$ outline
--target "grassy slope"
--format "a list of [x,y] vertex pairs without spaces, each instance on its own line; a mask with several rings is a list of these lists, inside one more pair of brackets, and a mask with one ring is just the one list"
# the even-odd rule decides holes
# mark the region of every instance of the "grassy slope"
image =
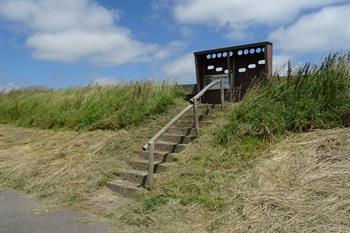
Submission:
[[[255,167],[255,159],[265,154],[270,145],[280,141],[290,134],[311,131],[316,128],[328,128],[348,126],[350,121],[350,78],[347,57],[328,57],[323,67],[311,69],[306,68],[286,78],[268,80],[249,94],[241,103],[227,106],[225,111],[217,114],[217,119],[212,126],[202,131],[203,135],[181,154],[182,159],[178,162],[178,166],[163,174],[154,192],[139,198],[137,202],[130,206],[108,214],[107,218],[114,226],[115,232],[214,232],[229,231],[240,222],[247,219],[245,227],[262,219],[250,219],[254,215],[246,216],[245,209],[250,201],[245,192],[236,192],[242,184],[239,180],[244,179],[246,172]],[[0,163],[1,171],[8,169],[0,177],[5,184],[16,187],[17,178],[13,184],[9,181],[14,173],[26,179],[32,177],[33,182],[21,187],[26,191],[40,195],[41,191],[51,186],[59,190],[74,190],[78,187],[84,189],[91,183],[93,188],[85,193],[89,195],[99,189],[97,184],[105,182],[90,177],[79,184],[68,189],[64,184],[51,183],[50,179],[42,179],[46,173],[38,174],[32,173],[42,162],[35,162],[30,158],[16,170],[16,161],[6,168],[6,163]],[[167,121],[159,122],[155,119],[151,125],[136,130],[137,136],[126,136],[130,133],[118,135],[112,141],[116,144],[105,144],[102,151],[109,159],[103,158],[100,162],[101,168],[118,166],[114,159],[120,159],[124,152],[129,150],[129,142],[133,148],[142,145],[139,136],[147,138]],[[96,160],[101,154],[97,153],[93,156],[83,157],[85,162],[77,163],[74,157],[66,157],[81,167],[80,163],[84,164],[82,171],[87,170],[92,171],[96,170]],[[79,180],[74,173],[68,174],[63,168],[52,175],[63,175],[62,180]],[[51,194],[63,203],[78,205],[80,199],[59,199],[64,192]],[[59,152],[43,163],[48,167],[57,165],[60,160]],[[272,208],[267,200],[258,200],[257,206]],[[39,144],[33,144],[34,151],[43,146]],[[257,225],[256,231],[264,232],[267,228],[261,228]],[[61,152],[70,143],[56,149]],[[28,170],[24,169],[25,164],[30,164]],[[7,154],[6,144],[2,153]],[[249,189],[249,193],[255,191],[252,183],[253,189]],[[76,185],[74,182],[68,182],[69,185]],[[168,114],[168,120],[174,115]],[[240,232],[249,231],[244,228]],[[249,180],[244,184],[249,186]],[[294,191],[290,189],[287,194]],[[24,148],[27,142],[23,142]],[[123,143],[119,144],[120,139]]]
[[79,130],[84,129],[92,130],[97,129],[119,129],[139,125],[146,119],[158,114],[166,111],[174,102],[177,98],[181,97],[181,92],[178,87],[166,85],[159,86],[150,82],[148,83],[137,83],[105,87],[94,87],[78,88],[57,90],[41,89],[37,88],[18,90],[5,94],[0,94],[0,124],[12,124],[25,127],[33,127],[45,129],[58,128],[67,128]]
[[[153,231],[174,232],[189,231],[193,232],[218,231],[223,230],[222,226],[233,226],[239,222],[227,222],[228,211],[233,211],[244,219],[244,197],[235,194],[237,190],[237,178],[255,165],[254,159],[262,156],[270,145],[280,141],[287,136],[294,133],[345,126],[349,126],[350,118],[350,89],[349,56],[334,55],[327,58],[322,66],[312,68],[308,65],[286,78],[274,78],[266,81],[253,91],[239,104],[229,106],[225,113],[219,113],[217,122],[198,140],[187,150],[182,153],[183,158],[176,169],[169,174],[165,174],[158,188],[151,194],[141,197],[137,203],[125,211],[124,216],[114,223],[119,228],[127,224],[125,231],[155,232]],[[267,228],[258,228],[263,232]],[[224,230],[229,231],[229,227]],[[237,232],[247,232],[244,230]]]
[[[350,200],[349,190],[350,186],[350,162],[349,158],[350,150],[350,128],[319,130],[308,133],[293,135],[271,149],[268,154],[269,158],[258,161],[255,168],[245,173],[235,181],[235,190],[230,199],[231,203],[224,210],[220,220],[223,224],[218,225],[215,232],[250,232],[254,233],[267,232],[349,232],[350,226],[350,210],[349,206]],[[240,208],[234,205],[240,200]]]
[[[350,177],[349,173],[350,129],[317,130],[311,133],[293,134],[270,149],[260,150],[254,154],[260,158],[246,162],[236,159],[236,163],[225,169],[220,168],[220,163],[228,164],[222,161],[223,153],[228,153],[224,148],[207,146],[213,139],[213,133],[218,129],[214,126],[187,151],[182,154],[182,160],[177,168],[162,177],[162,184],[151,196],[142,198],[138,202],[123,210],[121,218],[119,209],[114,216],[110,216],[110,221],[114,223],[114,232],[215,232],[252,232],[256,233],[265,232],[334,232],[338,233],[347,232],[350,228],[350,214],[349,209],[350,197],[348,192]],[[202,167],[215,164],[216,168],[212,166]]]
[[100,130],[85,132],[79,132],[63,130],[43,130],[15,127],[7,125],[0,125],[0,187],[8,187],[31,194],[44,200],[51,206],[67,206],[88,209],[94,212],[100,210],[105,201],[114,198],[107,192],[104,197],[99,197],[106,181],[115,178],[115,174],[126,167],[128,159],[138,157],[137,153],[141,153],[141,146],[148,140],[179,111],[188,103],[178,98],[168,111],[154,116],[138,126],[114,131]]

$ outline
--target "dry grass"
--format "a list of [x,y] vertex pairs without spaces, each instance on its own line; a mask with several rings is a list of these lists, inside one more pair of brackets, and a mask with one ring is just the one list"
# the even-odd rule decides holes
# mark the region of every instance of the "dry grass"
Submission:
[[256,151],[260,158],[254,161],[243,161],[238,157],[234,157],[222,146],[213,146],[216,130],[224,125],[223,112],[217,115],[216,124],[202,131],[202,136],[181,153],[180,161],[169,171],[159,176],[157,187],[153,194],[128,207],[124,207],[111,211],[99,207],[106,204],[117,208],[115,197],[102,188],[104,183],[125,166],[127,159],[135,156],[142,144],[183,106],[179,103],[171,112],[159,116],[146,125],[128,130],[112,131],[77,132],[38,130],[0,126],[0,185],[12,187],[43,198],[56,206],[71,206],[92,211],[111,223],[113,232],[287,232],[350,232],[350,135],[350,129],[317,130],[311,133],[293,135],[267,151]]
[[350,232],[350,129],[337,129],[333,130],[318,131],[301,135],[296,135],[273,148],[270,153],[271,159],[266,159],[258,163],[255,169],[249,171],[235,182],[236,189],[230,205],[224,210],[224,214],[217,218],[222,224],[218,227],[217,232],[318,232]]
[[184,206],[176,201],[171,201],[161,208],[144,216],[136,215],[129,216],[128,209],[121,209],[114,213],[113,217],[109,219],[112,224],[112,233],[134,233],[138,232],[147,233],[159,232],[166,233],[190,232],[197,233],[201,233],[206,231],[206,223],[203,218],[206,215],[205,210],[198,205]]
[[[217,112],[214,123],[210,127],[201,129],[201,137],[193,143],[188,145],[184,151],[178,154],[179,161],[166,172],[157,174],[156,183],[156,188],[153,192],[141,197],[136,202],[129,206],[115,211],[110,218],[116,232],[164,232],[168,233],[183,232],[207,232],[214,216],[217,216],[219,211],[213,211],[216,207],[220,208],[231,195],[233,185],[227,185],[232,183],[241,167],[238,163],[234,168],[219,169],[223,152],[223,148],[214,146],[212,141],[215,141],[215,132],[223,123],[224,112]],[[212,160],[208,162],[208,157]]]
[[[317,130],[311,133],[297,134],[292,135],[280,143],[267,150],[257,152],[261,157],[247,163],[240,163],[239,159],[229,168],[217,170],[213,166],[223,162],[224,148],[216,147],[206,147],[213,139],[213,133],[218,126],[213,126],[210,130],[181,154],[181,160],[168,172],[161,175],[154,193],[141,202],[135,203],[111,218],[117,232],[234,232],[240,233],[281,232],[285,233],[304,232],[350,232],[350,129]],[[201,202],[196,205],[188,200],[194,197]],[[215,160],[207,163],[208,155]],[[208,208],[213,200],[215,209]],[[207,184],[214,185],[206,190]],[[190,196],[185,189],[191,189]]]
[[100,210],[106,200],[113,200],[112,194],[107,192],[103,188],[105,183],[114,178],[116,173],[127,166],[128,159],[137,157],[141,150],[141,146],[178,111],[183,107],[184,102],[180,101],[168,112],[157,116],[140,126],[126,130],[81,132],[42,130],[12,127],[5,125],[0,125],[0,186],[13,188],[44,199],[50,207],[62,206],[76,207],[82,209],[88,209],[95,212]]
[[125,166],[125,160],[129,155],[127,150],[117,156],[106,153],[102,153],[107,142],[113,139],[130,138],[130,134],[125,131],[114,132],[100,131],[83,133],[69,132],[56,132],[44,130],[36,130],[21,128],[17,128],[1,125],[0,132],[3,137],[0,144],[0,185],[14,188],[44,199],[50,200],[51,204],[62,204],[68,206],[80,206],[81,202],[88,201],[93,192],[97,191],[104,181],[113,175],[113,172]]

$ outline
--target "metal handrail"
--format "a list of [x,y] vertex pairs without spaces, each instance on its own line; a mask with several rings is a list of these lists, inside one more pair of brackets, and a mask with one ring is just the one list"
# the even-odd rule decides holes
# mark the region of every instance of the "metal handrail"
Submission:
[[198,138],[199,134],[199,128],[197,108],[197,100],[204,95],[205,92],[211,87],[220,82],[221,102],[222,107],[224,103],[224,89],[223,78],[214,81],[209,84],[205,87],[197,94],[190,100],[190,104],[173,118],[169,123],[165,126],[149,140],[149,142],[145,144],[142,148],[145,152],[148,148],[149,152],[148,177],[147,176],[149,188],[151,190],[153,189],[154,169],[154,147],[156,140],[157,140],[172,126],[185,114],[191,109],[193,108],[194,114],[194,118],[196,135]]

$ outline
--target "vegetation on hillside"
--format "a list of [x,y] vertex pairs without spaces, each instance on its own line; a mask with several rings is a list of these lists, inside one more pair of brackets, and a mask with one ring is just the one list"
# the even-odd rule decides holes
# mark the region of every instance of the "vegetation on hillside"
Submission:
[[[210,128],[208,132],[182,153],[182,159],[177,168],[160,179],[161,183],[153,193],[140,198],[138,203],[125,213],[121,220],[132,226],[142,226],[142,230],[149,231],[170,227],[163,224],[170,224],[174,226],[173,232],[176,232],[176,227],[188,219],[202,219],[197,232],[213,231],[223,224],[222,212],[229,206],[236,211],[240,213],[243,204],[240,196],[232,197],[236,190],[235,183],[237,178],[254,165],[254,160],[264,155],[269,145],[279,141],[287,135],[294,133],[345,126],[349,126],[350,120],[350,72],[349,67],[350,59],[349,55],[336,54],[328,56],[320,66],[307,64],[297,71],[288,70],[288,77],[269,77],[254,87],[250,91],[242,101],[227,108],[225,112],[217,116],[223,120]],[[191,228],[186,230],[195,231]]]
[[0,124],[12,124],[25,127],[33,127],[45,129],[58,128],[68,128],[77,130],[88,129],[86,130],[103,129],[118,129],[130,126],[136,126],[153,115],[165,112],[182,94],[181,89],[176,86],[166,85],[167,84],[159,85],[150,82],[146,83],[134,83],[121,85],[102,87],[90,87],[55,90],[39,88],[32,88],[13,91],[9,93],[0,93]]
[[180,99],[166,112],[155,116],[138,126],[114,131],[106,130],[99,130],[78,132],[70,130],[41,130],[34,128],[25,128],[6,125],[0,125],[0,187],[12,188],[41,198],[50,205],[75,207],[97,211],[108,205],[117,205],[121,200],[116,196],[111,194],[105,186],[106,182],[114,179],[117,173],[129,167],[126,161],[139,157],[142,152],[141,146],[146,142],[164,125],[188,103]]
[[219,134],[219,142],[225,145],[240,144],[251,140],[270,141],[287,132],[301,132],[310,131],[317,128],[322,129],[331,128],[350,125],[350,55],[330,54],[320,66],[312,66],[308,64],[294,73],[289,68],[288,77],[271,77],[252,89],[242,102],[229,113],[229,121],[221,130]]
[[[257,167],[255,176],[250,173],[262,157],[271,154],[267,150],[270,146],[291,134],[321,129],[350,126],[350,55],[329,55],[320,66],[307,64],[298,71],[289,70],[287,77],[270,77],[252,88],[241,102],[227,105],[225,111],[216,113],[212,126],[201,130],[201,136],[181,153],[177,165],[163,174],[157,174],[156,188],[153,192],[143,195],[131,206],[115,210],[98,212],[111,222],[116,232],[233,232],[275,232],[325,231],[340,232],[348,227],[348,195],[347,154],[339,153],[339,157],[332,157],[339,148],[345,147],[348,131],[338,140],[324,138],[320,141],[306,136],[292,145],[286,144],[279,157],[272,161],[274,166],[267,166],[261,171]],[[187,104],[178,98],[174,108],[170,108],[168,113],[153,117],[157,113],[166,111],[175,99],[181,95],[177,88],[168,86],[158,87],[151,84],[135,84],[127,90],[121,86],[101,88],[88,88],[56,91],[48,90],[22,90],[0,95],[0,122],[43,128],[57,128],[62,127],[78,129],[119,128],[140,124],[146,117],[154,119],[141,126],[115,132],[98,131],[92,132],[55,132],[44,130],[0,128],[0,184],[34,194],[53,201],[59,204],[88,208],[107,180],[126,165],[126,160],[132,156],[144,142]],[[308,147],[313,144],[312,155],[307,158],[298,151],[290,158],[289,150],[298,146]],[[135,116],[135,111],[144,113]],[[306,182],[314,182],[312,187]],[[282,160],[285,166],[279,167]],[[25,106],[30,113],[24,112]],[[63,123],[57,119],[66,119]],[[61,112],[60,118],[55,115]],[[98,145],[94,137],[98,137]]]

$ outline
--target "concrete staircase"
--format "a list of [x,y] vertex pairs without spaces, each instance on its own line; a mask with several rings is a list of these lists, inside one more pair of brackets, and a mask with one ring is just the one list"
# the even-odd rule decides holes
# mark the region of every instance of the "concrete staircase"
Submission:
[[[155,161],[154,169],[154,173],[164,172],[173,164],[177,161],[177,154],[185,149],[187,144],[191,143],[196,138],[193,117],[193,110],[184,115],[170,128],[165,132],[155,144],[154,163]],[[148,186],[148,161],[149,151],[144,151],[137,156],[139,157],[129,161],[130,169],[128,170],[122,171],[118,174],[119,178],[106,184],[110,189],[126,197],[132,198],[135,197],[138,192]],[[202,104],[198,106],[199,127],[203,127],[211,123],[212,113],[219,109],[219,105]],[[155,179],[156,181],[156,174]]]

